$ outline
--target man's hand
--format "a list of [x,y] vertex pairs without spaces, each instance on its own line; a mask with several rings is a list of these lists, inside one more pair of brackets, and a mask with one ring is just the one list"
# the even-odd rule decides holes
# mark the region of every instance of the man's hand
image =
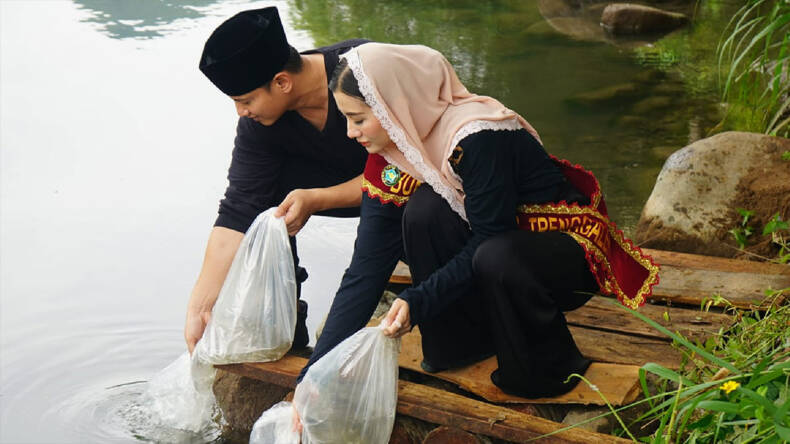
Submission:
[[209,321],[211,316],[211,312],[194,312],[188,311],[186,321],[184,333],[190,355],[192,354],[197,342],[200,340]]
[[292,236],[296,234],[300,231],[312,214],[318,211],[318,206],[316,190],[304,189],[295,189],[288,194],[275,212],[275,217],[281,217],[285,216],[285,222],[289,235]]
[[292,406],[293,411],[292,422],[292,430],[300,435],[302,434],[303,428],[296,406]]
[[411,330],[409,310],[409,305],[404,299],[396,298],[384,319],[383,323],[387,324],[387,326],[383,331],[384,335],[393,338],[398,338],[409,332]]

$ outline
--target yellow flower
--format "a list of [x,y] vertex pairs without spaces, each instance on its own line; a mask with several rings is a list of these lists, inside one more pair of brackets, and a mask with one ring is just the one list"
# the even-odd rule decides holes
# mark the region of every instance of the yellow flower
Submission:
[[733,381],[731,380],[726,382],[720,386],[720,389],[724,391],[727,395],[728,394],[740,386],[739,382]]

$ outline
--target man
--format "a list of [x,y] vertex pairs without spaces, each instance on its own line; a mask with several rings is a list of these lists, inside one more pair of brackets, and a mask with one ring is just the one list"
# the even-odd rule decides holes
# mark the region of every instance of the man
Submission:
[[[240,12],[221,24],[206,41],[199,67],[211,82],[234,101],[239,118],[232,159],[228,174],[229,185],[220,204],[218,217],[209,238],[202,268],[189,300],[184,335],[190,354],[203,334],[214,304],[244,233],[258,214],[270,207],[278,206],[276,216],[284,216],[290,237],[297,280],[297,299],[307,274],[299,265],[295,236],[312,214],[346,217],[357,216],[361,197],[361,175],[367,155],[363,147],[346,136],[346,119],[338,110],[328,89],[328,80],[337,64],[339,55],[365,41],[351,40],[300,54],[288,44],[276,7]],[[307,306],[301,299],[298,304],[297,325],[293,348],[304,348],[308,343],[306,324]]]

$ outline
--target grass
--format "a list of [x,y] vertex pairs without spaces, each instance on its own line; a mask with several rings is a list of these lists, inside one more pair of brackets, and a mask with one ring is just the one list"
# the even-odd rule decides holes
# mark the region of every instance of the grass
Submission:
[[[736,320],[733,326],[702,344],[694,344],[682,336],[666,329],[638,312],[631,313],[669,336],[683,351],[686,357],[685,364],[677,373],[656,364],[647,364],[640,370],[640,380],[646,397],[656,401],[649,401],[650,409],[638,419],[643,422],[659,422],[656,431],[640,440],[652,443],[783,442],[790,440],[790,339],[790,305],[782,302],[789,289],[767,292],[769,308],[763,312],[759,310],[741,311],[731,310]],[[658,377],[660,388],[654,396],[649,390],[646,376],[649,372]]]
[[790,132],[790,3],[786,0],[748,0],[745,5],[736,12],[727,26],[716,51],[718,59],[722,100],[729,104],[726,120],[739,129],[787,137]]

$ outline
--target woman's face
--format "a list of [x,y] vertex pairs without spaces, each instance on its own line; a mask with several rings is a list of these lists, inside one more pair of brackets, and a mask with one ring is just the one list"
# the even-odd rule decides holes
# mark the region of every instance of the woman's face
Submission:
[[347,137],[357,140],[369,153],[374,154],[379,152],[388,147],[395,148],[394,144],[387,133],[373,113],[371,108],[361,100],[338,91],[333,93],[336,102],[339,109],[345,116],[347,120]]

